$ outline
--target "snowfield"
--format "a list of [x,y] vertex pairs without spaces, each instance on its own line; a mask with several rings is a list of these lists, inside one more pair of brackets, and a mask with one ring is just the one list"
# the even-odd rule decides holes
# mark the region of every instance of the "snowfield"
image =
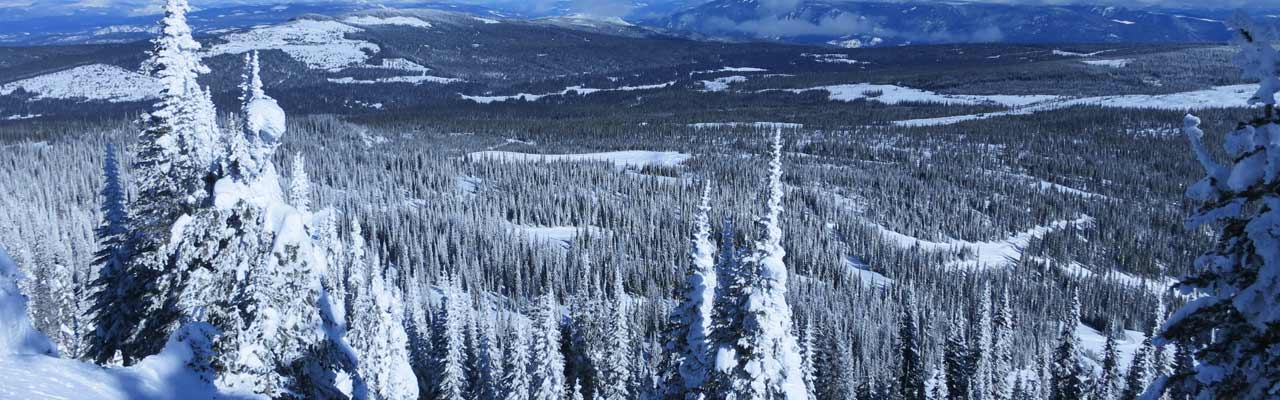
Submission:
[[796,123],[772,122],[722,122],[718,123],[699,123],[689,124],[688,126],[696,130],[711,129],[748,127],[760,129],[802,129],[805,125]]
[[629,167],[642,167],[651,165],[662,166],[676,166],[688,160],[692,155],[676,152],[632,151],[623,151],[596,153],[572,154],[535,154],[499,151],[482,151],[470,153],[469,158],[480,160],[497,160],[507,162],[566,162],[603,161],[612,163],[620,170]]
[[626,86],[606,89],[588,88],[580,86],[575,86],[569,87],[559,92],[539,94],[532,94],[524,93],[506,96],[473,96],[460,94],[462,98],[473,101],[480,104],[489,104],[497,102],[504,102],[513,100],[533,102],[545,97],[556,96],[563,96],[572,93],[580,95],[587,95],[601,92],[624,91],[651,90],[664,88],[676,85],[676,80],[659,84],[636,86]]
[[723,77],[710,80],[706,80],[700,81],[703,87],[703,91],[710,92],[719,92],[728,91],[730,84],[735,83],[745,82],[749,79],[746,76],[736,75],[734,76]]
[[403,16],[383,17],[367,16],[354,16],[343,19],[343,22],[354,25],[376,26],[381,25],[393,25],[406,26],[420,28],[432,28],[433,24],[418,18]]
[[1221,86],[1203,90],[1159,95],[1119,95],[1091,97],[1061,100],[1055,99],[1033,104],[1007,111],[933,118],[894,121],[894,125],[917,127],[947,125],[963,122],[1006,116],[1027,115],[1077,106],[1096,106],[1112,108],[1145,109],[1154,109],[1184,111],[1220,108],[1245,108],[1250,107],[1246,99],[1259,88],[1257,84]]
[[124,102],[140,101],[157,98],[162,88],[159,82],[154,78],[118,67],[104,64],[91,64],[0,85],[0,95],[10,95],[20,88],[36,95],[36,99],[80,99],[93,101]]
[[205,55],[239,54],[256,50],[280,49],[297,61],[307,64],[310,68],[334,71],[367,62],[370,53],[377,53],[381,48],[370,42],[346,39],[345,34],[363,31],[362,29],[336,21],[323,21],[302,19],[283,24],[256,28],[246,32],[231,34],[223,37],[228,42],[211,46]]
[[1114,68],[1122,68],[1126,66],[1133,61],[1129,59],[1114,59],[1112,60],[1082,60],[1081,62],[1088,65],[1098,66],[1102,66]]
[[996,105],[1010,107],[1019,107],[1059,99],[1061,96],[1043,95],[957,95],[941,94],[924,90],[893,85],[885,85],[863,83],[859,84],[836,85],[815,87],[803,89],[788,89],[783,91],[798,93],[817,90],[830,92],[829,99],[833,101],[850,102],[863,99],[892,105],[908,102],[918,102],[935,103],[951,105]]
[[418,75],[416,76],[403,76],[384,78],[379,78],[371,80],[361,80],[349,77],[337,78],[328,78],[329,83],[344,84],[375,84],[398,83],[405,83],[419,85],[426,83],[432,83],[445,84],[463,82],[459,79],[424,75]]
[[883,238],[897,244],[900,248],[913,248],[917,246],[924,251],[953,251],[965,249],[976,255],[974,258],[954,260],[947,265],[954,267],[986,269],[1004,267],[1015,263],[1022,258],[1022,251],[1033,239],[1040,238],[1053,231],[1089,224],[1093,222],[1093,217],[1083,216],[1073,220],[1063,220],[1044,225],[1037,226],[1002,240],[987,242],[973,242],[957,240],[949,240],[945,242],[935,242],[921,239],[897,232],[878,224],[869,224],[879,230]]

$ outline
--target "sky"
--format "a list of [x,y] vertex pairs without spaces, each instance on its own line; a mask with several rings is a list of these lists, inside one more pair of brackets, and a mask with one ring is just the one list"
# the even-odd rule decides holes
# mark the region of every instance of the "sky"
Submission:
[[[0,0],[0,10],[35,15],[55,15],[82,12],[133,15],[145,15],[158,13],[161,0]],[[1079,4],[1118,5],[1132,8],[1151,7],[1178,8],[1213,8],[1217,9],[1232,8],[1280,8],[1280,0],[1219,0],[1208,2],[1201,0],[973,0],[977,2],[1008,4]],[[634,4],[643,2],[652,3],[672,2],[681,0],[435,0],[441,2],[452,2],[466,4],[494,6],[498,8],[524,7],[529,10],[548,9],[558,4],[572,4],[574,8],[603,16],[625,16],[635,8]],[[189,0],[196,8],[213,8],[241,4],[282,4],[304,2],[335,2],[331,0]],[[766,9],[786,10],[803,0],[760,0]],[[416,2],[412,0],[351,0],[351,2],[373,5],[382,4],[392,7],[401,4]],[[932,0],[878,0],[883,1],[909,1],[926,2]],[[701,0],[682,0],[690,3]]]

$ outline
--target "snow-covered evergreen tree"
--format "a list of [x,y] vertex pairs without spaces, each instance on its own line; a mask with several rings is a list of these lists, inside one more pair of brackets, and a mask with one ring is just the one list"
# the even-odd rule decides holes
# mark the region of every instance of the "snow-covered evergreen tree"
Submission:
[[208,205],[207,183],[216,178],[213,170],[220,151],[219,138],[212,102],[197,80],[198,74],[208,73],[199,56],[200,44],[193,39],[186,17],[190,7],[186,0],[167,0],[164,6],[164,16],[146,67],[161,83],[160,100],[155,109],[144,118],[145,129],[141,132],[134,148],[133,173],[139,194],[130,204],[131,228],[134,256],[129,259],[125,275],[147,284],[134,286],[126,296],[140,302],[135,307],[145,316],[146,323],[130,334],[131,342],[122,352],[132,359],[156,353],[162,349],[182,312],[171,309],[174,293],[181,291],[183,283],[172,274],[168,264],[172,229],[181,216]]
[[979,298],[978,311],[979,315],[974,330],[973,342],[970,347],[972,351],[972,363],[974,370],[971,380],[970,392],[972,397],[976,399],[992,399],[994,395],[994,389],[992,385],[992,378],[994,374],[994,361],[992,310],[990,286],[985,286]]
[[1014,355],[1014,331],[1012,309],[1010,305],[1010,297],[1007,287],[1003,291],[992,321],[992,338],[989,385],[993,399],[1004,400],[1009,400],[1012,394],[1012,387],[1007,384],[1006,378],[1014,373],[1013,367]]
[[926,381],[925,371],[920,346],[921,346],[915,313],[915,306],[912,293],[909,288],[899,314],[898,344],[899,368],[897,374],[897,394],[901,400],[924,400],[927,394],[925,385]]
[[1124,387],[1120,394],[1119,399],[1124,400],[1133,400],[1143,393],[1148,383],[1150,369],[1149,358],[1154,350],[1151,336],[1143,340],[1142,345],[1134,354],[1129,367],[1124,384]]
[[944,351],[944,357],[943,361],[947,379],[946,384],[949,398],[954,400],[967,399],[970,388],[970,377],[972,373],[972,353],[965,335],[965,329],[958,317],[952,317],[949,324]]
[[950,398],[947,383],[948,379],[946,375],[946,368],[937,367],[939,368],[933,368],[927,385],[928,389],[927,398],[930,400],[946,400]]
[[530,398],[534,400],[558,400],[564,398],[566,390],[564,368],[564,358],[561,352],[561,332],[560,327],[561,313],[554,296],[551,292],[547,291],[539,298],[538,307],[534,316],[532,330],[534,335],[531,341],[529,373],[531,384]]
[[1116,396],[1119,386],[1119,355],[1117,346],[1117,342],[1113,333],[1108,332],[1103,353],[1103,358],[1101,366],[1101,376],[1094,390],[1094,398],[1097,400],[1113,400]]
[[439,399],[460,400],[465,398],[470,385],[468,381],[464,337],[464,330],[468,319],[470,298],[461,288],[455,278],[448,276],[443,276],[441,282],[444,294],[441,310],[436,316],[440,334],[435,343],[435,347],[437,351],[435,363],[439,375],[436,379],[435,397]]
[[[766,212],[761,221],[763,236],[755,245],[755,251],[750,260],[746,277],[748,285],[740,304],[743,315],[741,333],[734,347],[728,354],[717,354],[717,368],[724,371],[722,360],[736,360],[736,365],[732,365],[730,387],[736,398],[749,399],[781,399],[798,400],[811,398],[804,384],[798,343],[793,333],[792,311],[786,300],[788,270],[784,261],[786,252],[782,245],[782,231],[780,223],[784,198],[782,152],[783,147],[781,130],[776,130],[772,139],[772,156],[770,164]],[[721,348],[720,352],[725,353],[727,349]]]
[[680,302],[671,314],[665,347],[669,371],[664,371],[665,378],[663,392],[665,398],[696,400],[706,396],[704,390],[712,368],[710,345],[711,331],[714,318],[715,296],[717,285],[715,254],[715,246],[710,237],[710,184],[705,184],[694,224],[691,255],[691,262],[680,297]]
[[99,272],[91,284],[91,295],[93,303],[89,311],[95,328],[90,331],[84,358],[100,364],[109,364],[118,359],[122,364],[131,364],[140,356],[133,353],[128,345],[129,337],[135,331],[142,316],[137,315],[140,300],[127,295],[139,293],[138,285],[144,284],[128,273],[127,267],[132,254],[129,220],[124,185],[121,181],[115,148],[108,143],[105,152],[103,172],[102,204],[100,208],[101,222],[95,231],[99,246],[95,253],[94,266]]
[[485,313],[477,313],[474,318],[478,320],[477,357],[472,368],[476,370],[477,382],[472,383],[476,386],[474,397],[480,400],[496,400],[501,398],[501,390],[500,381],[503,375],[502,358],[502,353],[495,330],[494,324],[487,312],[492,311],[486,304],[479,308]]
[[311,194],[311,190],[310,179],[307,174],[305,168],[305,160],[300,152],[295,154],[293,159],[290,179],[289,196],[289,203],[302,212],[309,212],[311,204],[310,198]]
[[614,296],[613,303],[609,308],[608,327],[605,333],[605,356],[599,365],[602,381],[597,383],[597,392],[595,397],[600,400],[625,400],[635,396],[631,390],[632,384],[631,367],[631,330],[629,325],[628,298],[625,292],[620,275],[615,274],[613,289]]
[[418,384],[409,361],[408,339],[403,326],[403,310],[400,300],[386,283],[383,268],[376,263],[364,259],[364,243],[359,221],[352,219],[352,287],[355,295],[349,336],[352,347],[359,357],[358,372],[368,389],[368,395],[376,399],[418,399]]
[[2,247],[0,247],[0,328],[0,352],[0,356],[15,355],[44,355],[57,356],[57,351],[46,335],[35,329],[28,317],[27,298],[19,289],[18,282],[25,279],[17,266]]
[[1160,344],[1169,342],[1188,347],[1194,352],[1197,373],[1157,380],[1147,392],[1147,398],[1156,398],[1168,387],[1177,387],[1200,398],[1270,398],[1280,393],[1280,353],[1270,350],[1280,332],[1280,230],[1280,196],[1275,188],[1280,179],[1280,124],[1275,119],[1275,94],[1280,87],[1277,69],[1280,59],[1274,46],[1275,32],[1240,15],[1232,24],[1240,39],[1241,51],[1235,58],[1236,65],[1243,69],[1245,79],[1260,81],[1260,86],[1248,102],[1265,108],[1264,117],[1240,125],[1225,137],[1225,152],[1229,159],[1228,164],[1220,164],[1204,143],[1198,117],[1187,115],[1184,129],[1207,176],[1187,189],[1187,197],[1199,205],[1187,220],[1189,229],[1218,228],[1215,247],[1195,261],[1194,271],[1180,282],[1179,287],[1184,293],[1201,295],[1175,312],[1163,326]]
[[529,357],[529,342],[525,332],[526,328],[518,326],[513,322],[509,324],[504,361],[504,371],[502,377],[502,400],[526,400],[531,398],[531,384],[529,372],[532,363]]
[[1078,339],[1075,335],[1075,331],[1080,322],[1080,302],[1074,294],[1069,308],[1059,328],[1058,344],[1053,353],[1053,358],[1051,370],[1051,386],[1049,396],[1049,400],[1071,400],[1084,398],[1087,388],[1087,372],[1080,359]]

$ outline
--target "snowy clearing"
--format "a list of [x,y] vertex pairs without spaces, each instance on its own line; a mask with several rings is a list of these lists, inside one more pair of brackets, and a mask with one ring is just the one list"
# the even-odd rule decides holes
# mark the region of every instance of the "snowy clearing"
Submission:
[[1082,53],[1052,49],[1052,54],[1060,56],[1071,57],[1092,57],[1101,54],[1113,51],[1115,50],[1103,50],[1095,52],[1089,53]]
[[384,78],[379,78],[371,80],[361,80],[349,77],[337,78],[328,78],[329,83],[344,84],[374,84],[403,83],[419,85],[425,83],[434,83],[445,84],[463,82],[459,79],[424,75],[419,75],[415,76],[404,76]]
[[1130,59],[1114,59],[1112,60],[1081,60],[1080,62],[1088,65],[1097,66],[1101,66],[1115,68],[1123,68],[1133,61]]
[[156,79],[115,66],[103,64],[91,64],[8,83],[0,87],[0,95],[11,95],[19,88],[36,95],[35,99],[78,99],[113,102],[132,102],[156,98],[162,89],[161,85]]
[[704,88],[703,92],[719,92],[728,91],[730,84],[735,83],[745,82],[749,79],[746,76],[736,75],[725,77],[717,78],[713,80],[704,80],[700,82]]
[[842,262],[850,271],[857,276],[859,280],[865,287],[872,288],[884,288],[892,285],[895,281],[879,273],[867,269],[867,265],[851,258],[846,258]]
[[422,28],[430,28],[434,26],[426,21],[414,17],[400,16],[386,17],[364,16],[354,16],[343,19],[343,21],[349,24],[370,26],[389,25],[395,25]]
[[724,67],[716,70],[709,70],[695,71],[690,73],[690,76],[701,74],[707,74],[728,72],[743,73],[749,73],[768,72],[767,69],[752,67]]
[[651,165],[662,166],[676,166],[690,159],[692,155],[676,152],[634,151],[624,151],[576,154],[535,154],[500,151],[483,151],[468,154],[474,159],[485,159],[509,162],[560,162],[603,161],[612,163],[619,169],[624,169],[628,167],[642,167]]
[[1040,238],[1051,232],[1067,228],[1093,223],[1093,217],[1083,216],[1074,220],[1061,220],[1045,225],[1037,226],[1002,240],[987,242],[974,242],[955,240],[949,240],[945,242],[935,242],[917,238],[894,231],[882,225],[871,223],[869,225],[879,230],[882,237],[897,244],[900,248],[913,248],[917,246],[924,251],[956,251],[964,249],[975,255],[973,258],[956,260],[948,264],[953,267],[986,269],[1002,267],[1015,263],[1021,259],[1023,249],[1034,239]]
[[587,95],[600,92],[627,91],[648,90],[665,88],[675,85],[677,81],[672,81],[658,84],[637,86],[626,86],[606,89],[588,88],[580,86],[575,86],[569,87],[559,92],[539,94],[530,94],[524,93],[506,96],[473,96],[460,94],[462,98],[473,101],[480,104],[489,104],[497,102],[504,102],[512,100],[526,101],[533,102],[545,97],[556,96],[563,96],[572,93],[580,95]]
[[1217,108],[1245,108],[1250,107],[1246,100],[1259,88],[1257,84],[1221,86],[1204,90],[1158,95],[1121,95],[1092,97],[1047,101],[1007,111],[933,118],[894,121],[893,125],[914,127],[948,125],[967,121],[980,120],[1005,116],[1026,115],[1077,106],[1096,106],[1112,108],[1145,109],[1154,109],[1184,111]]
[[802,89],[788,89],[784,91],[795,93],[817,90],[822,90],[830,93],[829,100],[849,102],[863,99],[892,105],[907,102],[922,102],[952,105],[996,105],[1010,107],[1019,107],[1059,99],[1061,96],[1041,95],[957,95],[941,94],[929,91],[893,85],[883,85],[863,83],[853,84],[825,86]]
[[[1143,288],[1156,295],[1162,295],[1169,294],[1178,280],[1173,278],[1167,277],[1157,280],[1147,279],[1122,272],[1113,270],[1109,270],[1103,276],[1104,279],[1122,285],[1137,288]],[[1061,268],[1067,274],[1078,278],[1085,279],[1093,277],[1098,274],[1076,262],[1072,262]]]
[[737,128],[746,127],[769,130],[774,129],[800,129],[804,127],[804,124],[779,122],[721,122],[717,123],[699,123],[689,124],[688,126],[696,130],[730,128]]
[[543,226],[535,226],[506,223],[504,224],[514,233],[522,235],[535,242],[546,243],[551,245],[555,245],[562,249],[566,250],[570,248],[574,240],[580,235],[585,233],[594,236],[599,236],[608,232],[602,228],[592,226],[586,227],[562,226],[547,227]]
[[322,21],[302,19],[283,24],[257,28],[244,32],[228,35],[223,38],[228,42],[210,47],[205,56],[213,56],[225,54],[238,54],[256,50],[280,49],[296,60],[306,64],[311,68],[335,71],[367,61],[370,53],[375,53],[380,50],[379,46],[369,42],[346,39],[345,34],[363,31],[362,29],[335,21]]
[[3,118],[3,120],[10,121],[26,120],[31,119],[39,118],[43,116],[42,114],[14,114],[16,115],[11,115]]

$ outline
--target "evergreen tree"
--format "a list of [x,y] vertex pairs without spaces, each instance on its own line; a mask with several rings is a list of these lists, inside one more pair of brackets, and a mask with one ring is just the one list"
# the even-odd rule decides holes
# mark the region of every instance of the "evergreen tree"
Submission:
[[504,370],[502,382],[503,400],[526,400],[531,398],[531,384],[528,372],[532,363],[529,357],[529,343],[527,338],[524,334],[525,329],[510,323],[507,339]]
[[679,295],[680,303],[672,312],[666,334],[665,352],[667,359],[663,391],[664,397],[671,400],[680,399],[696,400],[705,397],[704,388],[711,372],[712,364],[710,346],[711,331],[714,318],[715,298],[718,283],[716,274],[715,249],[710,237],[710,185],[705,183],[700,205],[694,221],[691,258],[692,263],[688,271],[683,289]]
[[310,200],[311,192],[310,181],[305,169],[305,160],[300,152],[295,154],[292,165],[289,192],[289,201],[291,205],[303,212],[308,212],[310,208]]
[[1007,287],[1002,293],[998,307],[995,312],[992,330],[993,334],[990,367],[990,385],[992,398],[1000,400],[1009,400],[1012,394],[1012,387],[1006,383],[1006,378],[1014,373],[1013,367],[1014,331],[1012,309],[1010,305],[1010,297]]
[[900,312],[898,335],[899,364],[897,390],[901,400],[922,400],[926,399],[925,374],[920,348],[919,333],[917,329],[913,296],[910,288],[909,288]]
[[437,358],[435,362],[439,375],[436,380],[435,399],[463,400],[470,385],[467,379],[467,369],[465,352],[464,331],[468,316],[469,298],[461,289],[455,279],[449,276],[443,276],[444,295],[441,310],[437,315],[440,326],[440,336],[436,342]]
[[[502,355],[496,335],[494,325],[488,316],[482,313],[474,315],[479,321],[479,331],[477,357],[474,368],[477,372],[478,381],[476,382],[477,388],[475,398],[481,400],[498,400],[501,396],[501,388],[499,384],[503,374]],[[480,309],[486,312],[492,311],[487,305]]]
[[352,225],[351,290],[354,297],[350,331],[351,346],[359,358],[358,371],[361,378],[368,388],[369,395],[379,399],[411,399],[419,397],[418,384],[409,361],[408,342],[402,323],[404,319],[402,306],[398,297],[387,288],[383,271],[379,261],[370,262],[364,259],[364,242],[359,222],[353,218]]
[[1225,165],[1219,164],[1204,143],[1198,117],[1187,115],[1184,129],[1207,176],[1187,190],[1187,196],[1199,205],[1187,220],[1189,229],[1216,228],[1216,246],[1196,261],[1193,272],[1179,283],[1183,293],[1198,293],[1202,296],[1187,304],[1165,323],[1161,343],[1170,342],[1189,347],[1198,362],[1194,376],[1175,376],[1167,380],[1160,380],[1146,393],[1157,395],[1167,387],[1177,387],[1200,398],[1266,398],[1275,396],[1280,379],[1280,354],[1269,350],[1280,332],[1280,281],[1273,277],[1280,268],[1280,196],[1275,189],[1280,177],[1280,148],[1280,124],[1275,119],[1275,94],[1280,87],[1277,69],[1280,59],[1275,48],[1273,34],[1242,15],[1232,24],[1240,38],[1241,50],[1235,59],[1236,65],[1242,68],[1246,79],[1262,81],[1260,87],[1249,100],[1250,104],[1261,104],[1265,111],[1264,117],[1240,125],[1225,138],[1225,152],[1231,162]]
[[139,306],[139,299],[127,297],[132,293],[138,293],[140,283],[133,276],[129,276],[126,268],[132,255],[129,220],[126,208],[126,196],[124,186],[121,181],[114,145],[108,144],[105,151],[103,174],[104,185],[101,191],[102,204],[100,208],[102,221],[95,231],[99,246],[93,262],[98,274],[91,284],[91,295],[93,303],[89,310],[95,328],[89,332],[85,358],[104,365],[119,363],[132,364],[140,356],[133,353],[128,345],[129,336],[136,330],[141,317],[137,313]]
[[121,352],[127,363],[158,352],[163,348],[181,313],[173,308],[173,293],[181,291],[182,281],[169,267],[170,251],[167,247],[174,224],[185,214],[194,214],[196,209],[207,206],[208,192],[206,186],[216,178],[213,169],[218,152],[219,139],[212,104],[197,80],[198,75],[209,71],[200,61],[200,44],[193,39],[186,17],[191,8],[186,0],[166,0],[160,34],[153,42],[154,47],[145,66],[161,83],[160,100],[153,111],[143,118],[145,126],[134,148],[133,170],[138,192],[129,209],[131,231],[129,235],[133,254],[128,260],[124,274],[143,284],[132,285],[125,297],[138,301],[132,306],[145,317],[143,321],[128,321],[127,325],[146,321],[129,334],[130,342]]
[[532,340],[529,373],[531,380],[531,400],[558,400],[564,398],[566,387],[564,383],[564,359],[560,347],[560,311],[553,294],[549,290],[540,297],[539,306],[535,315],[533,330],[535,334]]
[[780,223],[784,198],[781,130],[777,130],[773,136],[768,189],[768,200],[765,216],[761,219],[763,238],[757,242],[746,273],[748,286],[741,301],[743,314],[741,335],[729,359],[737,359],[737,364],[732,371],[731,388],[737,398],[762,399],[786,399],[795,400],[808,399],[812,396],[805,388],[798,345],[792,330],[792,311],[786,300],[787,285],[789,272],[784,261],[786,252],[782,245],[782,231]]
[[933,369],[930,375],[928,387],[929,388],[927,398],[931,400],[946,400],[950,398],[947,384],[948,380],[946,372],[946,368],[939,367]]
[[1113,333],[1108,331],[1104,349],[1104,355],[1101,367],[1102,369],[1100,379],[1094,393],[1095,400],[1111,400],[1115,397],[1118,386],[1119,376],[1119,365],[1117,343]]
[[948,398],[954,400],[967,399],[970,388],[970,376],[972,372],[971,351],[965,336],[965,331],[957,316],[950,319],[944,351],[944,367],[946,371],[946,382]]
[[992,309],[990,288],[985,285],[979,299],[979,316],[974,329],[976,333],[973,337],[974,341],[971,345],[972,355],[972,363],[974,370],[971,380],[970,394],[973,398],[981,400],[993,399],[994,391],[992,384],[992,378],[994,374],[993,337]]
[[620,274],[615,274],[614,293],[614,300],[608,322],[608,330],[606,334],[605,357],[601,365],[602,381],[598,383],[596,398],[602,400],[623,400],[634,397],[631,391],[632,378],[630,368],[631,332],[628,321],[629,317],[627,312],[628,302]]
[[1119,397],[1122,400],[1133,400],[1143,393],[1150,380],[1148,374],[1150,370],[1149,359],[1154,348],[1151,337],[1148,337],[1143,340],[1142,345],[1134,354],[1129,368],[1126,377],[1124,388]]
[[1058,345],[1053,354],[1053,362],[1051,371],[1052,379],[1049,400],[1071,400],[1083,398],[1086,392],[1087,386],[1086,376],[1087,372],[1081,363],[1078,351],[1078,340],[1075,335],[1075,331],[1080,322],[1080,304],[1078,298],[1073,296],[1069,309],[1060,325]]

